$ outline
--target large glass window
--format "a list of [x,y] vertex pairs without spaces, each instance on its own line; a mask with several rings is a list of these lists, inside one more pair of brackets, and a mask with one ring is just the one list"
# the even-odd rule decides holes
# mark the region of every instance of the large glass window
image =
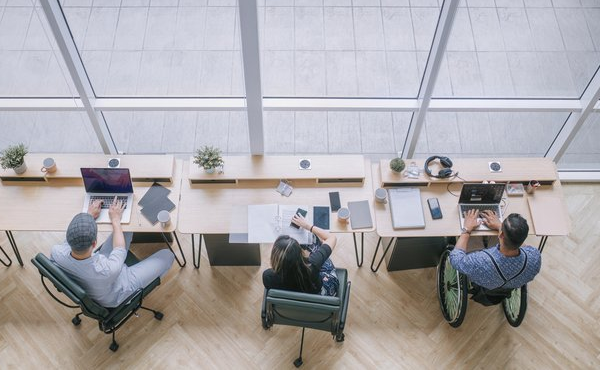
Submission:
[[26,112],[0,111],[0,150],[4,150],[7,146],[22,143],[29,148],[29,152],[47,152],[84,153],[88,152],[97,153],[102,151],[96,136],[85,113],[81,112]]
[[326,154],[360,153],[365,154],[390,156],[400,151],[407,133],[412,113],[394,112],[352,112],[302,111],[290,112],[268,111],[264,113],[265,131],[265,152],[273,154],[301,154],[305,153]]
[[588,119],[584,123],[568,147],[567,150],[559,162],[559,169],[565,169],[596,170],[600,170],[600,147],[599,143],[600,137],[600,113],[592,113]]
[[244,96],[244,86],[241,60],[237,1],[163,1],[135,0],[86,2],[61,0],[63,10],[97,96]]
[[204,112],[186,111],[182,112],[164,111],[159,112],[151,111],[103,112],[118,151],[131,154],[156,153],[176,153],[191,154],[198,148],[205,145],[215,146],[221,149],[224,153],[233,154],[249,154],[249,149],[247,117],[245,112]]
[[292,1],[277,0],[266,2],[266,6],[259,6],[260,35],[263,93],[267,96],[305,96],[416,97],[440,11],[437,1],[382,1]]
[[556,97],[579,98],[596,70],[600,64],[600,8],[593,2],[565,1],[464,1],[458,10],[450,36],[434,95],[440,97]]
[[72,84],[70,76],[55,42],[42,9],[38,6],[33,6],[34,1],[0,1],[0,96],[15,97],[77,96],[76,90]]
[[433,112],[427,114],[425,125],[420,134],[416,150],[415,157],[424,157],[434,154],[442,154],[457,157],[513,157],[517,156],[536,157],[543,157],[568,117],[568,113],[523,113],[519,112],[511,113],[492,112],[462,113],[441,113]]

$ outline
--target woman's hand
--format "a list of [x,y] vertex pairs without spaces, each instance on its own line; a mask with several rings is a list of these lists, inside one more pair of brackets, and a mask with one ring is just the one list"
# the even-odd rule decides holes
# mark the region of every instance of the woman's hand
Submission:
[[291,221],[298,226],[307,230],[309,230],[310,229],[312,225],[306,221],[306,219],[302,216],[298,214],[295,214],[292,219]]

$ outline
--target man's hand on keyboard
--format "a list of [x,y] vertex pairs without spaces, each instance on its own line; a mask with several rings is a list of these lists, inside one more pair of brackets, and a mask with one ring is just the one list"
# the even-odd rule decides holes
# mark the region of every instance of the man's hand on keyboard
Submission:
[[118,201],[116,195],[112,203],[109,208],[109,215],[111,222],[116,222],[120,223],[121,217],[126,204],[119,200]]
[[478,220],[478,211],[474,209],[470,209],[472,210],[467,211],[464,216],[465,220],[464,221],[464,228],[469,232],[473,231],[475,229],[480,225],[481,221]]
[[98,218],[98,215],[99,217],[101,211],[102,201],[98,200],[95,200],[89,205],[87,213],[88,213],[93,216],[94,219]]
[[499,219],[495,212],[488,210],[486,210],[481,213],[483,224],[489,228],[493,230],[497,230],[498,231],[502,228],[502,224]]

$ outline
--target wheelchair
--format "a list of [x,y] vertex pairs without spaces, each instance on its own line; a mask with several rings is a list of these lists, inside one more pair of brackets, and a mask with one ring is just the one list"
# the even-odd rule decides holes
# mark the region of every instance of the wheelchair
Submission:
[[[449,256],[451,248],[447,248],[442,254],[437,267],[437,289],[440,306],[443,316],[450,326],[457,328],[462,324],[466,314],[470,283],[467,276],[454,269],[450,263]],[[527,285],[523,285],[522,287],[514,289],[500,289],[490,290],[485,293],[489,297],[493,297],[493,302],[487,305],[502,304],[504,314],[509,324],[514,327],[518,327],[524,319],[527,307]]]

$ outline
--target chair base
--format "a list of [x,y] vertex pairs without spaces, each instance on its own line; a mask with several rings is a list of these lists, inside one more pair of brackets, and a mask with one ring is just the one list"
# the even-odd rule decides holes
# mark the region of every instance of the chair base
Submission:
[[[112,352],[116,352],[118,350],[119,346],[119,345],[116,341],[115,337],[118,327],[113,329],[108,333],[112,333],[112,341],[109,347],[109,348]],[[138,308],[143,309],[151,312],[154,314],[154,318],[160,321],[163,319],[164,315],[162,312],[158,311],[142,306]],[[78,316],[82,314],[82,312],[75,317],[72,321],[74,325],[78,325],[81,321]],[[75,323],[75,319],[77,319],[79,323],[75,324]]]

